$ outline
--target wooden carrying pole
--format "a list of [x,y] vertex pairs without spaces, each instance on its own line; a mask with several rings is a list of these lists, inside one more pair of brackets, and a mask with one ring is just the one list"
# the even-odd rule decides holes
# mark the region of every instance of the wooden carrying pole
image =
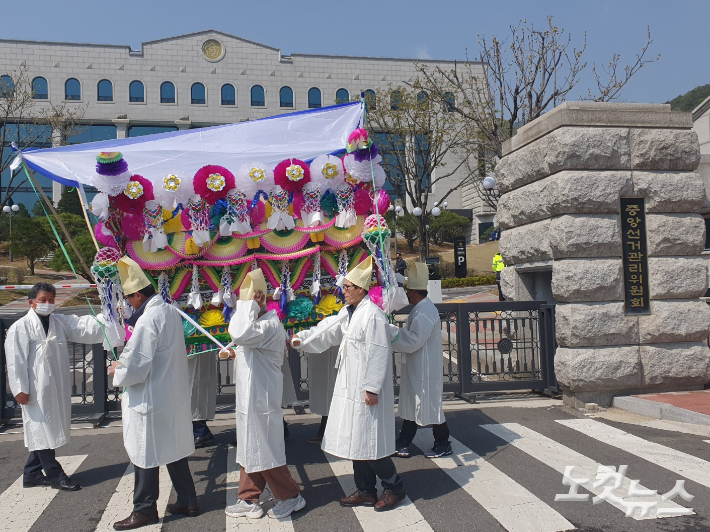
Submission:
[[86,264],[83,258],[76,247],[64,224],[58,214],[52,203],[46,195],[35,179],[31,171],[25,166],[28,177],[32,182],[35,188],[40,194],[51,211],[62,230],[67,241],[75,253],[82,266],[86,272],[90,272],[91,270]]
[[98,253],[100,248],[95,235],[88,216],[89,209],[85,192],[81,183],[79,183],[76,189],[77,193],[79,197],[82,208],[82,210],[87,227],[94,243],[95,247]]

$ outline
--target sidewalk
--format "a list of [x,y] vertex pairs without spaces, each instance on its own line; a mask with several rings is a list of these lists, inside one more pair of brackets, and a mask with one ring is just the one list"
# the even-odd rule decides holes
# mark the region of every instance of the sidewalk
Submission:
[[639,395],[620,397],[614,398],[614,406],[628,412],[653,418],[679,422],[710,426],[710,390],[699,390],[695,391],[687,391],[643,394]]

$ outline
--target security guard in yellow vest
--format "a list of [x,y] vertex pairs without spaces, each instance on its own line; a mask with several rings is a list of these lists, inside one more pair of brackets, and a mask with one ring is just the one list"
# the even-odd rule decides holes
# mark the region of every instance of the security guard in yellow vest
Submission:
[[505,264],[499,251],[493,258],[492,265],[492,269],[496,274],[496,283],[498,288],[499,294],[499,301],[505,301],[501,288],[500,283],[500,279],[501,271],[505,268]]

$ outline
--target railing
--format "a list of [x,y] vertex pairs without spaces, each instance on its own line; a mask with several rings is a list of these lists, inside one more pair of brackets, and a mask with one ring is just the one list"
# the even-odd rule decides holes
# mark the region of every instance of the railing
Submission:
[[[555,306],[534,302],[502,302],[437,305],[441,321],[443,387],[444,391],[467,397],[476,393],[522,389],[530,389],[549,394],[559,392],[554,373],[554,355],[556,348],[554,323]],[[110,411],[120,411],[120,389],[114,388],[107,373],[110,357],[99,345],[89,346],[68,342],[71,372],[72,415],[89,416],[96,424]],[[288,355],[289,368],[298,401],[308,401],[308,370],[305,356],[291,349]],[[217,361],[219,373],[217,391],[218,403],[229,404],[234,400],[234,384],[233,361]],[[5,375],[0,380],[0,397],[2,401],[2,420],[20,416],[20,410],[9,389]],[[5,334],[13,319],[0,320],[0,363],[4,375],[6,366],[4,346]],[[401,354],[393,352],[393,375],[396,394],[399,390],[401,371]],[[394,314],[395,323],[403,327],[411,308],[407,307]]]

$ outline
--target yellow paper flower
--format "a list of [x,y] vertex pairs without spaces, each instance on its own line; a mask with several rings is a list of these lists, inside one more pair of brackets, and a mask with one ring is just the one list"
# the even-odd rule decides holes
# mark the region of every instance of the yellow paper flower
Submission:
[[329,316],[338,312],[343,307],[343,303],[337,303],[336,296],[332,294],[329,294],[322,298],[319,304],[315,306],[315,311],[326,316]]
[[130,198],[135,200],[142,196],[144,191],[143,187],[140,182],[136,181],[129,181],[124,192],[126,196],[130,197]]
[[208,310],[201,315],[199,319],[199,323],[202,327],[207,328],[218,326],[226,324],[223,316],[221,311],[216,309],[211,309],[213,310]]
[[220,174],[216,173],[214,174],[210,174],[208,178],[206,183],[208,188],[214,192],[218,192],[222,190],[226,185],[225,178]]
[[163,186],[166,191],[170,191],[174,192],[178,190],[181,182],[180,178],[175,175],[171,174],[165,177],[163,182]]
[[359,183],[359,181],[351,176],[352,175],[348,173],[345,177],[345,181],[353,185],[358,185]]
[[332,179],[337,177],[339,173],[337,165],[330,163],[326,163],[322,169],[322,173],[326,179]]
[[301,180],[304,176],[304,172],[303,168],[299,165],[291,164],[286,170],[286,174],[289,180],[295,182]]
[[252,167],[249,172],[249,175],[252,180],[256,183],[263,181],[265,178],[265,173],[263,169],[256,167]]

